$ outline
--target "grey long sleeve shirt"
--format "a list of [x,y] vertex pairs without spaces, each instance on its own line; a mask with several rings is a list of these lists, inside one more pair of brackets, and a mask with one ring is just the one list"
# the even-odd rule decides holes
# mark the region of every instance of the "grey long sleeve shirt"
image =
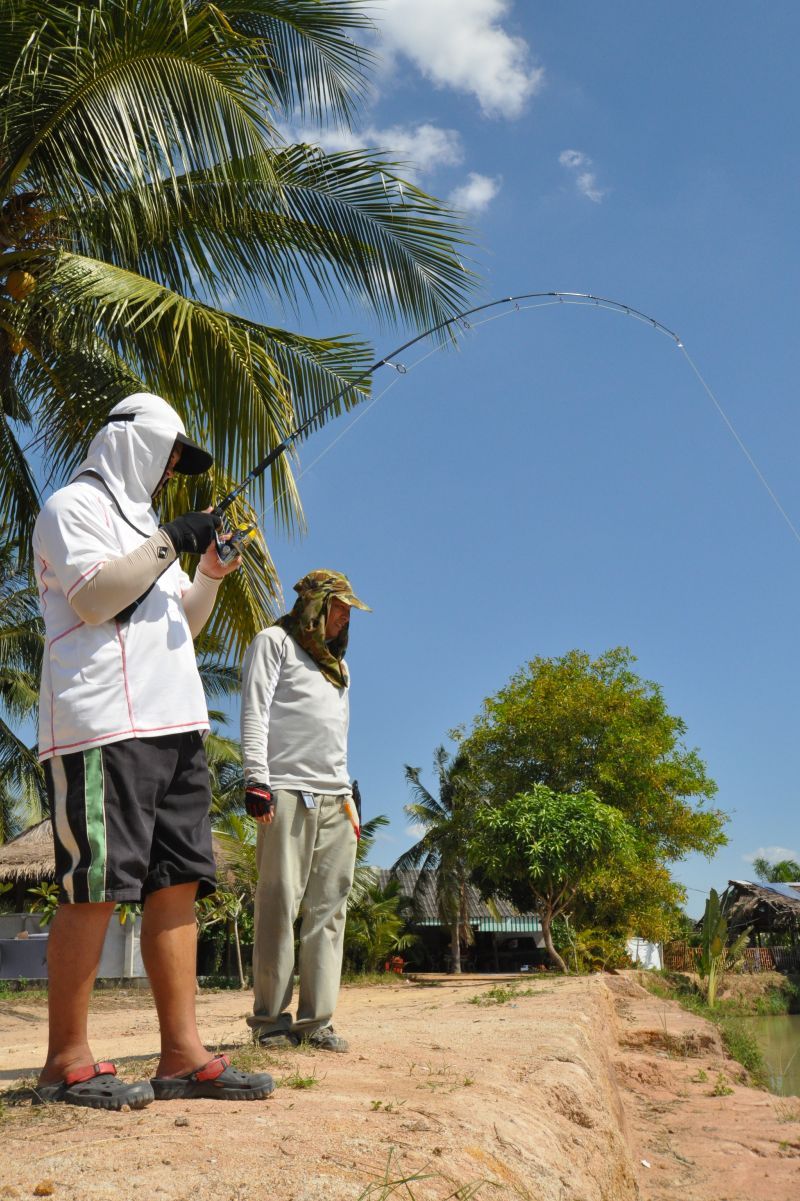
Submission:
[[246,783],[263,783],[274,789],[284,789],[336,795],[349,793],[351,787],[347,766],[347,741],[349,722],[349,689],[336,687],[327,679],[313,659],[281,627],[271,627],[258,634],[250,646],[244,659],[241,714],[241,740]]

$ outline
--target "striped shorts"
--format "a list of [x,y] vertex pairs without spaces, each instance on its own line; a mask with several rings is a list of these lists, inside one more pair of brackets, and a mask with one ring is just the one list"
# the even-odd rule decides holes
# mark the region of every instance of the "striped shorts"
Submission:
[[44,766],[54,832],[56,876],[64,903],[139,902],[152,892],[181,883],[199,882],[198,896],[208,895],[216,886],[209,814],[211,795],[204,747],[200,732],[192,731],[166,737],[130,739],[49,759]]

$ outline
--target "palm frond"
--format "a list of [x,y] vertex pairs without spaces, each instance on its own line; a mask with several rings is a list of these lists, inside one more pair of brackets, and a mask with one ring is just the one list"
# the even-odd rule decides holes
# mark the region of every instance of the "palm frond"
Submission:
[[431,324],[453,315],[474,286],[474,278],[464,267],[455,247],[466,244],[457,215],[418,188],[401,180],[397,166],[378,154],[361,151],[328,154],[313,146],[295,145],[268,152],[274,185],[265,187],[258,172],[240,163],[239,188],[232,193],[228,179],[217,167],[179,179],[168,189],[160,178],[151,184],[152,197],[137,189],[119,190],[112,209],[101,196],[88,206],[80,201],[65,213],[77,235],[74,251],[104,259],[152,277],[158,274],[171,287],[188,295],[200,286],[217,300],[241,291],[245,279],[251,298],[263,291],[278,305],[297,295],[313,299],[312,286],[333,307],[344,288],[381,318]]
[[269,84],[285,114],[298,113],[315,121],[351,121],[356,104],[364,92],[364,72],[373,59],[371,51],[348,36],[349,31],[367,31],[373,26],[362,0],[329,0],[323,5],[314,0],[233,0],[224,5],[226,15],[236,29],[252,37],[263,39],[270,62],[267,72]]
[[42,0],[39,27],[32,33],[2,88],[3,112],[0,135],[6,153],[0,172],[0,192],[6,193],[20,181],[38,188],[56,204],[113,192],[122,184],[145,188],[153,178],[172,177],[217,163],[226,171],[219,150],[225,146],[232,162],[251,155],[257,160],[274,131],[266,116],[263,48],[232,29],[219,10],[207,5],[193,11],[170,0],[120,0],[111,4],[67,7],[53,0]]

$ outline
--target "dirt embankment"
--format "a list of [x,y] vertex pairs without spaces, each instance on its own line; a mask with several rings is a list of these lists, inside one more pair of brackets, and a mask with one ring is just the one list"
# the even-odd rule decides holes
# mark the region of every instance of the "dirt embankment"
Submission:
[[[68,1201],[236,1201],[440,1201],[470,1197],[549,1201],[783,1201],[800,1196],[800,1105],[739,1085],[740,1070],[722,1052],[713,1028],[674,1005],[651,997],[630,977],[504,981],[471,976],[459,980],[344,989],[336,1025],[352,1042],[346,1056],[299,1050],[270,1055],[248,1048],[244,1018],[251,997],[245,992],[200,995],[201,1027],[210,1044],[234,1049],[234,1061],[270,1069],[280,1084],[271,1100],[261,1103],[156,1103],[138,1113],[109,1114],[56,1105],[38,1109],[7,1103],[0,1117],[0,1199],[48,1195]],[[100,996],[91,1022],[95,1054],[116,1058],[122,1074],[147,1072],[158,1044],[149,998]],[[0,1004],[1,1079],[7,1087],[32,1074],[44,1055],[45,1010],[21,996]]]

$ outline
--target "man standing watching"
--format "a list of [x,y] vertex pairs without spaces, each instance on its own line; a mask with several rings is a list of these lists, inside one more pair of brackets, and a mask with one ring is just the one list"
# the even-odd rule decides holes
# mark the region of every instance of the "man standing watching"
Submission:
[[[254,969],[254,1012],[248,1022],[262,1046],[293,1046],[304,1040],[319,1049],[346,1052],[346,1040],[334,1032],[331,1021],[339,991],[347,899],[352,885],[360,823],[347,768],[350,676],[343,657],[347,648],[351,607],[369,610],[353,593],[347,576],[319,569],[308,574],[294,586],[299,596],[291,612],[257,635],[244,658],[241,721],[247,811],[259,824],[257,840],[258,883],[255,906]],[[294,961],[294,922],[300,914],[299,995],[295,1020],[289,1011],[293,989]]]
[[[208,512],[189,513],[160,527],[151,503],[175,472],[199,475],[212,465],[212,456],[187,437],[177,413],[160,397],[138,392],[115,406],[70,483],[48,499],[37,520],[34,535],[35,562],[46,632],[39,712],[39,753],[44,765],[53,823],[57,877],[62,901],[51,927],[48,945],[49,997],[49,1050],[37,1089],[38,1099],[107,1109],[140,1108],[155,1099],[207,1097],[241,1100],[268,1097],[274,1084],[268,1075],[238,1073],[223,1056],[212,1058],[200,1040],[195,1017],[196,963],[195,898],[214,891],[215,873],[209,816],[210,788],[202,735],[208,728],[208,715],[192,642],[211,614],[221,579],[240,563],[221,564],[214,545],[214,523]],[[144,901],[141,946],[159,1019],[162,1052],[155,1079],[131,1084],[118,1080],[113,1062],[96,1062],[88,1041],[88,1008],[108,923],[116,903]],[[182,551],[201,555],[193,583],[182,571],[177,557]]]

